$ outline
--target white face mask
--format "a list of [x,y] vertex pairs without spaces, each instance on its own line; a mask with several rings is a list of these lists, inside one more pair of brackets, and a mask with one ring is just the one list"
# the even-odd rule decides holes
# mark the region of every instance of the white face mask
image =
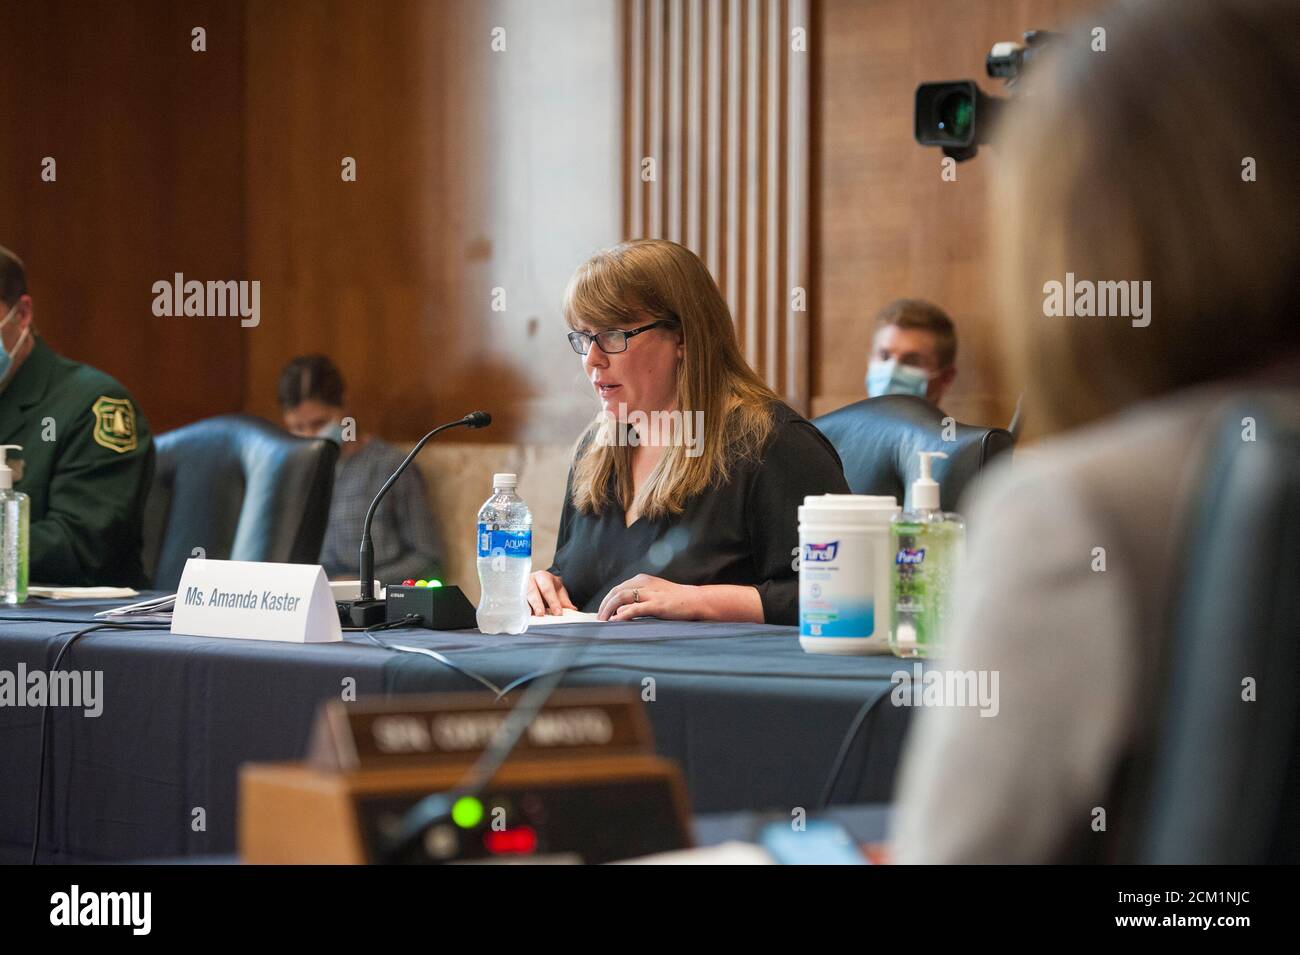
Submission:
[[[31,327],[23,331],[11,352],[0,344],[0,381],[4,381],[10,373],[14,354],[23,346]],[[0,328],[4,327],[17,313],[19,305],[15,304],[0,322]]]
[[337,444],[342,445],[344,438],[343,427],[341,421],[335,421],[323,426],[317,433],[315,437],[333,441]]
[[927,392],[929,381],[938,375],[928,373],[922,369],[911,366],[899,364],[895,359],[884,361],[870,361],[865,381],[868,397],[877,397],[888,394],[909,394],[924,398]]

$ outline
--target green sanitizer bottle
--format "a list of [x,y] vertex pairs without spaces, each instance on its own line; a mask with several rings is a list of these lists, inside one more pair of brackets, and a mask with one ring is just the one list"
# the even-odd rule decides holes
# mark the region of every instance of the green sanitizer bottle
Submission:
[[18,445],[0,445],[0,604],[12,606],[26,602],[28,589],[30,500],[28,495],[13,489],[13,470],[8,466],[7,455],[9,450],[22,450]]
[[947,628],[952,586],[957,566],[964,550],[965,522],[958,514],[940,511],[939,484],[932,478],[932,458],[947,458],[944,452],[920,452],[921,475],[913,484],[909,509],[893,516],[891,523],[891,540],[894,559],[892,571],[892,613],[889,648],[898,657],[921,658],[933,656],[941,645]]

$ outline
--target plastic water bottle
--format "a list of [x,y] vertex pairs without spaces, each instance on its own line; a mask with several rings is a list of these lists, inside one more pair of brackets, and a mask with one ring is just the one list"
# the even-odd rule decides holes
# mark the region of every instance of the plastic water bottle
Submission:
[[28,581],[30,500],[28,495],[13,489],[13,473],[7,462],[7,453],[9,449],[22,450],[18,445],[0,445],[0,604],[11,606],[21,604],[27,599]]
[[516,634],[526,631],[530,612],[526,598],[527,586],[531,571],[532,517],[526,505],[516,494],[517,478],[516,474],[498,473],[493,476],[494,493],[480,509],[477,519],[477,565],[481,589],[481,597],[476,617],[479,630],[485,634]]

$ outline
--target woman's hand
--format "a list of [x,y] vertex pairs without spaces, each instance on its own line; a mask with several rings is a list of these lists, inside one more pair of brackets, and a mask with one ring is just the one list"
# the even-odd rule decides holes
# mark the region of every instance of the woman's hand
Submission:
[[539,616],[548,615],[561,615],[564,609],[577,609],[564,587],[560,577],[544,570],[533,572],[529,580],[527,599],[533,614]]
[[602,602],[597,616],[601,620],[625,621],[644,616],[675,620],[721,621],[764,623],[764,611],[758,590],[754,586],[736,585],[682,585],[657,577],[641,574],[612,588]]
[[706,618],[707,607],[702,594],[703,587],[677,584],[661,578],[640,574],[612,588],[602,602],[598,612],[598,620],[623,621],[645,616],[676,620],[698,620]]

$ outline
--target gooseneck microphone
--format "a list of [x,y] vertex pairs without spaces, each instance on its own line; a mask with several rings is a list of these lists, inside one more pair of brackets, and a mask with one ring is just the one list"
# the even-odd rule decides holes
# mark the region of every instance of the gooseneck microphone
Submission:
[[420,439],[376,494],[367,511],[364,521],[359,553],[360,575],[360,589],[359,598],[350,604],[349,611],[344,621],[354,626],[367,627],[383,621],[385,612],[384,602],[375,598],[373,581],[374,555],[371,533],[371,525],[378,506],[392,486],[407,468],[429,440],[444,430],[460,426],[476,429],[488,426],[492,419],[490,414],[484,411],[475,411],[460,419],[437,427]]

